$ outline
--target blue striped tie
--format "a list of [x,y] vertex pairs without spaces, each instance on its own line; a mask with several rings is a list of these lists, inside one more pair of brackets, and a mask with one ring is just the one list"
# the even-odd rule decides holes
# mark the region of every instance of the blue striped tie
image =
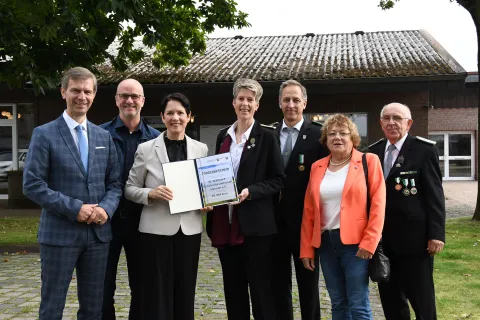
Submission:
[[80,155],[85,171],[86,172],[88,172],[88,148],[87,141],[82,131],[82,127],[83,126],[79,125],[75,127],[77,135],[78,141],[78,147]]

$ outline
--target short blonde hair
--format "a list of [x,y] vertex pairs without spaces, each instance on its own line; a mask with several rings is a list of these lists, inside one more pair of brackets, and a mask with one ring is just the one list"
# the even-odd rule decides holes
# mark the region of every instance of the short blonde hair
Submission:
[[258,104],[263,94],[263,89],[259,83],[255,80],[246,78],[239,78],[235,83],[233,89],[233,95],[235,99],[241,89],[246,89],[252,91],[255,95],[255,100]]
[[342,114],[335,114],[327,118],[323,125],[321,135],[320,142],[325,145],[327,140],[327,133],[335,126],[343,127],[347,127],[350,132],[350,136],[354,147],[356,148],[360,145],[361,139],[357,127],[350,118]]

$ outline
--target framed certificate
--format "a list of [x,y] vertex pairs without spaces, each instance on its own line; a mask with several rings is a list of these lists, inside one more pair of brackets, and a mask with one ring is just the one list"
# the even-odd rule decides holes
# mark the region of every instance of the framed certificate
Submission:
[[200,209],[204,207],[220,205],[238,201],[238,192],[236,186],[234,172],[230,152],[196,159],[162,164],[166,185],[173,191],[173,198],[169,203],[171,214]]

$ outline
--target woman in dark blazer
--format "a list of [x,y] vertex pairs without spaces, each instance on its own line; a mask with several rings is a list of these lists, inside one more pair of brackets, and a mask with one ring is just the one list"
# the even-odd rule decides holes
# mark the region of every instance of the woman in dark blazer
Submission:
[[253,119],[258,108],[263,89],[257,81],[249,79],[240,79],[235,83],[233,104],[238,120],[231,126],[221,130],[217,138],[216,154],[230,152],[233,164],[239,196],[239,202],[233,205],[226,205],[217,207],[207,215],[207,231],[213,246],[217,248],[222,267],[226,306],[229,320],[250,320],[249,288],[254,319],[275,319],[271,280],[272,266],[271,255],[274,235],[277,231],[274,214],[273,197],[282,187],[284,175],[283,165],[280,151],[273,128],[264,127]]

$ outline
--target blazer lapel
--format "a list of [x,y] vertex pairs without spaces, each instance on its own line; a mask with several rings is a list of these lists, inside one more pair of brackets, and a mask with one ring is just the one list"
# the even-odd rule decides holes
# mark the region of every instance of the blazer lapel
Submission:
[[168,154],[167,153],[165,144],[164,139],[165,131],[164,131],[154,140],[156,140],[154,145],[155,147],[155,151],[161,163],[165,163],[170,162],[168,158]]
[[88,120],[87,124],[88,144],[89,153],[88,154],[88,172],[90,173],[92,166],[93,168],[93,164],[95,157],[95,152],[97,145],[97,136],[94,132],[94,130],[91,123]]
[[192,139],[186,135],[185,134],[187,149],[187,159],[193,159],[198,158],[197,153],[196,147]]
[[242,165],[251,154],[253,154],[254,150],[258,147],[258,143],[262,134],[262,129],[257,121],[255,121],[254,125],[247,141],[245,144],[241,157],[239,167],[243,166]]
[[60,133],[72,156],[79,167],[82,173],[86,178],[87,175],[85,169],[81,160],[79,152],[71,133],[71,132],[62,116],[60,116],[57,120],[58,126]]
[[404,163],[406,159],[406,153],[407,155],[410,148],[410,145],[413,138],[409,133],[408,135],[402,146],[402,147],[389,173],[389,177],[395,175],[396,171],[400,170]]
[[342,195],[342,198],[344,198],[346,194],[347,194],[353,183],[359,177],[361,170],[359,170],[360,166],[362,166],[362,153],[354,149],[352,151],[352,157],[350,161],[350,165],[344,187]]
[[[304,142],[304,141],[308,135],[309,128],[306,122],[307,121],[304,121],[299,132],[298,136],[287,163],[287,169],[290,169],[290,166],[294,165],[295,167],[298,160],[298,154]],[[305,135],[305,139],[303,138]]]
[[[315,172],[315,174],[311,176],[311,181],[309,182],[312,186],[313,188],[313,195],[314,203],[317,212],[321,212],[320,209],[320,186],[322,182],[325,175],[326,169],[327,171],[329,160],[330,162],[331,155],[327,156],[324,161],[321,161],[317,164],[318,168],[318,172]],[[313,167],[312,170],[313,172]]]

